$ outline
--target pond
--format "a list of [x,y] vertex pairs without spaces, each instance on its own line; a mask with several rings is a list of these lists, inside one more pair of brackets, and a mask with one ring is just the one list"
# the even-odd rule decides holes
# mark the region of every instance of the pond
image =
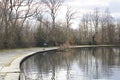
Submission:
[[100,47],[96,48],[83,48],[71,49],[64,51],[50,51],[36,54],[26,59],[21,65],[21,71],[20,80],[119,80],[120,78],[120,48],[116,47]]

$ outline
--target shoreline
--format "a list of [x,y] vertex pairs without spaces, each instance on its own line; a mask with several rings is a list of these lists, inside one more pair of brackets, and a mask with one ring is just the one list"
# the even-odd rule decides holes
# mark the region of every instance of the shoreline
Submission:
[[[38,52],[46,52],[47,51],[59,49],[59,47],[53,47],[49,48],[51,47],[47,48],[43,47],[45,48],[32,48],[28,49],[28,51],[24,49],[23,50],[21,49],[20,48],[21,52],[25,52],[26,53],[20,54],[22,53],[17,53],[17,50],[15,54],[18,56],[15,58],[13,58],[15,59],[8,63],[10,64],[6,66],[4,65],[0,65],[0,77],[3,76],[3,78],[0,78],[0,80],[19,80],[20,68],[21,63],[27,58],[37,53]],[[87,47],[85,48],[96,47],[120,47],[119,45],[81,45],[79,46],[70,46],[67,48],[84,48]],[[8,54],[10,53],[9,50],[7,54],[6,52],[6,55],[6,56],[2,56],[6,59],[7,58],[11,58],[8,56],[7,55]],[[13,51],[14,53],[14,50],[11,51],[12,54],[12,52]],[[18,52],[20,52],[19,50],[18,48]],[[1,53],[0,55],[2,55]]]

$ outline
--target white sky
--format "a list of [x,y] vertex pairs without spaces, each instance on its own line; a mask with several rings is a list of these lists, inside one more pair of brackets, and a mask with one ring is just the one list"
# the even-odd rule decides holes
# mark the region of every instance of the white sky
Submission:
[[[103,11],[107,8],[109,8],[109,9],[111,13],[114,17],[119,17],[120,19],[120,8],[119,10],[120,6],[120,0],[66,0],[61,9],[60,13],[58,17],[59,19],[63,19],[64,16],[66,11],[66,6],[70,6],[74,9],[72,10],[76,10],[79,14],[77,14],[77,17],[81,17],[84,13],[87,13],[95,9],[96,8],[97,8],[101,11]],[[74,20],[74,24],[71,26],[75,26],[73,27],[76,28],[79,22],[78,23],[79,19],[76,20]]]

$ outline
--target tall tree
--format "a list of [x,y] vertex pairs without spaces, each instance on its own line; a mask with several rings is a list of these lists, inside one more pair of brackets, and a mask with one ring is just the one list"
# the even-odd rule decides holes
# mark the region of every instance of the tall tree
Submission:
[[66,29],[67,36],[67,40],[68,38],[67,43],[69,43],[69,39],[70,37],[69,33],[70,31],[70,27],[72,23],[71,21],[76,18],[75,17],[76,12],[74,10],[73,11],[71,7],[67,7],[66,16],[65,15],[66,23],[66,27],[67,31]]
[[14,46],[15,48],[18,44],[18,47],[20,43],[21,45],[22,35],[22,29],[25,27],[23,27],[26,22],[27,19],[31,17],[35,14],[36,10],[35,4],[37,3],[33,2],[33,0],[2,0],[1,2],[2,4],[2,8],[1,6],[2,12],[1,11],[2,17],[2,19],[1,17],[2,23],[1,23],[3,27],[4,25],[4,41],[3,39],[4,43],[3,41],[4,48],[10,47]]
[[42,1],[47,7],[49,9],[52,20],[52,27],[55,28],[55,24],[57,13],[58,10],[61,5],[62,5],[63,1],[64,0],[42,0]]
[[52,19],[52,23],[51,34],[49,37],[49,39],[50,37],[53,42],[54,42],[55,46],[57,44],[55,38],[56,33],[55,35],[56,29],[55,31],[56,27],[55,29],[56,25],[55,26],[56,22],[57,13],[60,7],[63,3],[63,0],[41,0],[44,5],[45,3],[46,8],[47,6],[48,12],[50,15]]
[[111,15],[108,8],[107,10],[106,8],[105,13],[106,18],[105,16],[106,20],[105,22],[106,22],[107,31],[108,41],[107,42],[111,43],[109,44],[113,43],[114,39],[115,27],[114,23],[114,19]]
[[98,40],[98,36],[99,24],[100,17],[98,9],[95,9],[93,14],[91,14],[91,17],[92,23],[94,27],[94,34],[92,38],[93,38],[93,43],[95,43],[95,45]]

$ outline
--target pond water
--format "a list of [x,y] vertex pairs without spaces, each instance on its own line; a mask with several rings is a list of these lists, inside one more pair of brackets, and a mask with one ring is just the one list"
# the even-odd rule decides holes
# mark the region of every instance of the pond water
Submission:
[[101,47],[97,48],[86,48],[72,49],[64,51],[51,51],[38,54],[35,55],[30,57],[24,61],[21,65],[21,71],[20,80],[119,80],[120,78],[120,48],[116,47]]

